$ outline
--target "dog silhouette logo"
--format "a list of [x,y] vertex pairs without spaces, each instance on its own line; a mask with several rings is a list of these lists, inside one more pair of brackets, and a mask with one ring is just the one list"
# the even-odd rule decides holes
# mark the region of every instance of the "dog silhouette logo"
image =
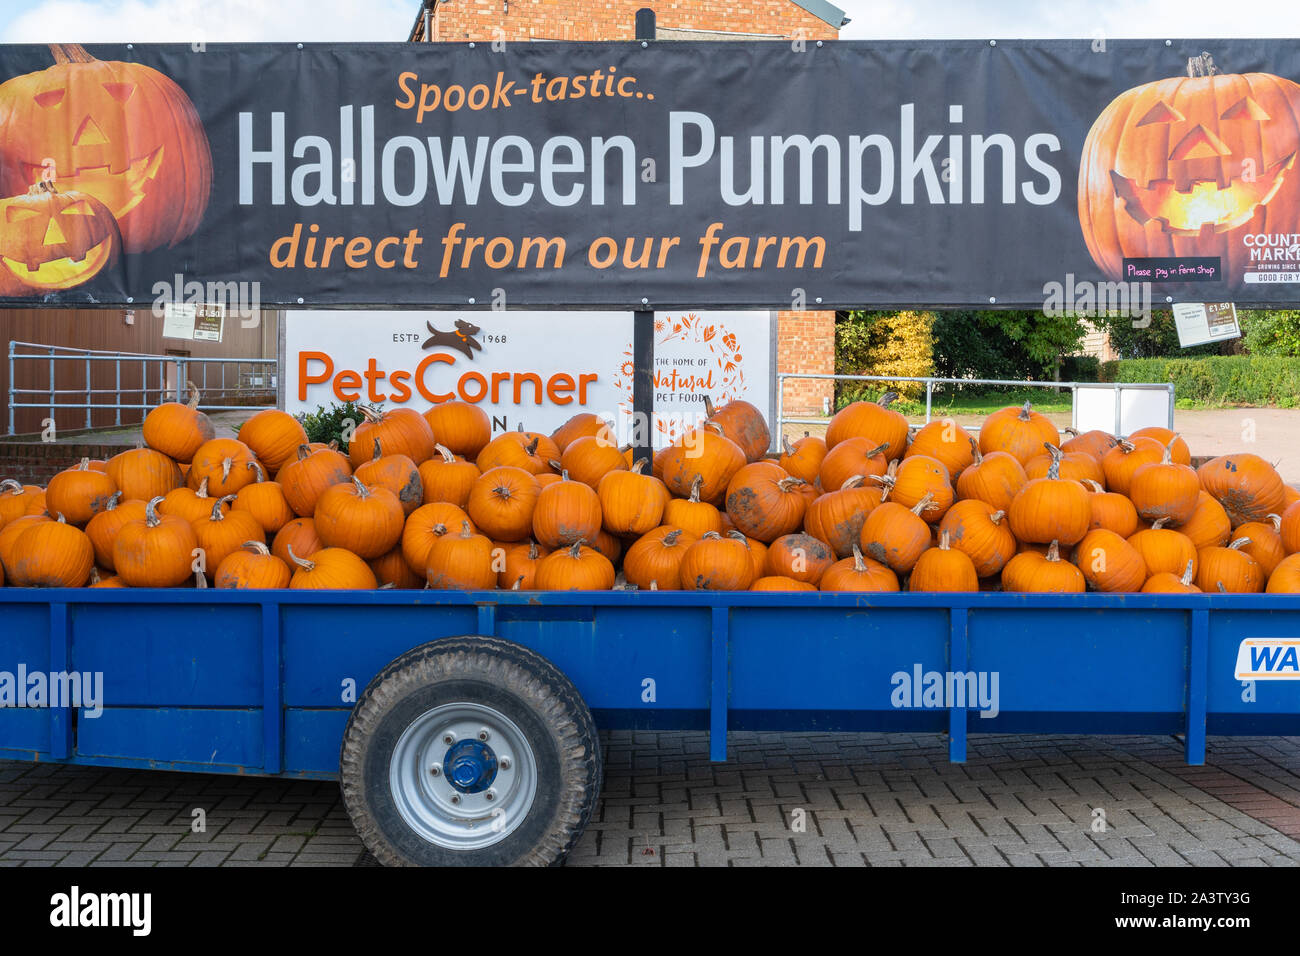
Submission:
[[482,331],[480,327],[461,319],[456,319],[454,330],[444,332],[437,329],[429,322],[425,322],[431,335],[421,346],[422,351],[437,347],[445,347],[459,351],[472,361],[474,350],[482,351],[482,345],[474,337]]

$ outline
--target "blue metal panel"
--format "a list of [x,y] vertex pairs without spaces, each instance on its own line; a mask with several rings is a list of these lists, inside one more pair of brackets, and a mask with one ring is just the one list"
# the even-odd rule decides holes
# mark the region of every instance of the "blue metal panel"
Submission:
[[[965,672],[969,670],[968,612],[967,608],[953,608],[950,613],[950,649],[948,667],[952,672]],[[960,763],[965,762],[967,757],[967,728],[970,705],[969,701],[962,701],[960,707],[955,699],[950,703],[949,720],[949,761]]]
[[78,753],[89,756],[145,759],[162,763],[178,761],[201,766],[213,765],[236,766],[260,770],[262,766],[262,729],[260,708],[219,710],[220,709],[180,708],[106,708],[98,718],[78,720]]
[[283,685],[280,642],[279,609],[276,605],[268,603],[261,607],[262,626],[261,630],[263,697],[262,701],[264,770],[268,773],[279,773],[282,763],[282,730],[283,714],[282,697]]
[[286,708],[284,716],[284,773],[292,775],[308,775],[335,776],[338,771],[342,739],[350,713],[349,709],[312,709]]
[[0,757],[7,759],[31,759],[37,754],[48,754],[50,749],[50,735],[51,723],[49,714],[45,709],[17,708],[0,709]]
[[710,698],[710,760],[720,762],[726,761],[728,713],[730,690],[730,610],[724,606],[713,606],[712,611]]
[[1257,638],[1300,639],[1300,608],[1281,609],[1274,605],[1266,610],[1231,609],[1210,612],[1208,622],[1209,641],[1207,691],[1210,733],[1252,733],[1248,730],[1228,731],[1214,728],[1278,726],[1279,718],[1289,730],[1264,732],[1300,734],[1300,680],[1256,680],[1244,683],[1235,677],[1238,650],[1242,641]]
[[[49,621],[50,673],[55,674],[66,674],[71,672],[71,643],[68,625],[68,606],[62,603],[51,604]],[[57,707],[51,697],[49,710],[50,726],[50,756],[54,759],[65,759],[71,755],[73,743],[72,713],[69,701],[60,701]]]

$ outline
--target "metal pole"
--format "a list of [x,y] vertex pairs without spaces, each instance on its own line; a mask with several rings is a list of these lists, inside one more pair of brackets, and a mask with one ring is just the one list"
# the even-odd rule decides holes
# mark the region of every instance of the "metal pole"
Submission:
[[7,434],[11,435],[15,434],[15,412],[14,408],[15,392],[15,346],[12,340],[9,344],[8,357],[8,385],[9,389],[8,402],[8,429]]
[[932,403],[932,397],[933,379],[927,377],[926,382],[926,414],[925,421],[927,425],[931,421]]
[[783,401],[784,384],[786,375],[778,372],[776,379],[777,389],[777,413],[776,417],[777,427],[776,441],[778,452],[784,452],[784,427],[785,423]]
[[49,351],[49,362],[50,402],[49,417],[50,421],[57,429],[57,424],[55,420],[55,351],[52,346]]
[[91,385],[91,363],[89,357],[86,357],[85,362],[86,397],[85,426],[88,431],[92,426],[91,417],[91,404],[92,398]]
[[[633,459],[651,458],[653,454],[652,421],[654,402],[653,366],[654,362],[654,311],[646,309],[634,310],[633,337],[633,430],[631,439],[634,446]],[[635,40],[650,41],[655,38],[655,12],[648,8],[640,8],[635,15]]]
[[115,412],[115,426],[119,426],[122,424],[121,419],[121,353],[117,352],[115,362],[115,386],[116,392],[114,408]]
[[1121,386],[1117,386],[1115,390],[1114,427],[1113,435],[1117,438],[1121,438],[1121,414],[1123,390]]

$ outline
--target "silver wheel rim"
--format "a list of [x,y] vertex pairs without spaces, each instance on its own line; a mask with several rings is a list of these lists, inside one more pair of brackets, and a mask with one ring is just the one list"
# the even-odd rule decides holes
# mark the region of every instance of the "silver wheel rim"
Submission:
[[[462,851],[477,850],[502,841],[524,821],[533,803],[537,787],[536,761],[524,734],[513,721],[493,708],[473,703],[449,703],[434,708],[417,717],[400,736],[390,762],[390,790],[399,813],[409,827],[427,841],[441,847]],[[464,777],[476,768],[482,772],[468,786]]]

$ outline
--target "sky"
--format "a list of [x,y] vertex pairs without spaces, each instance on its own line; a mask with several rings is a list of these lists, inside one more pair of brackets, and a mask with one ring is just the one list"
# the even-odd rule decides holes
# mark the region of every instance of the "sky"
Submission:
[[[0,42],[164,42],[405,40],[419,7],[417,0],[143,0],[0,0]],[[1061,37],[1300,37],[1300,4],[1292,0],[1250,0],[1246,3],[1226,3],[1221,0],[834,0],[852,20],[841,38],[866,39]]]

